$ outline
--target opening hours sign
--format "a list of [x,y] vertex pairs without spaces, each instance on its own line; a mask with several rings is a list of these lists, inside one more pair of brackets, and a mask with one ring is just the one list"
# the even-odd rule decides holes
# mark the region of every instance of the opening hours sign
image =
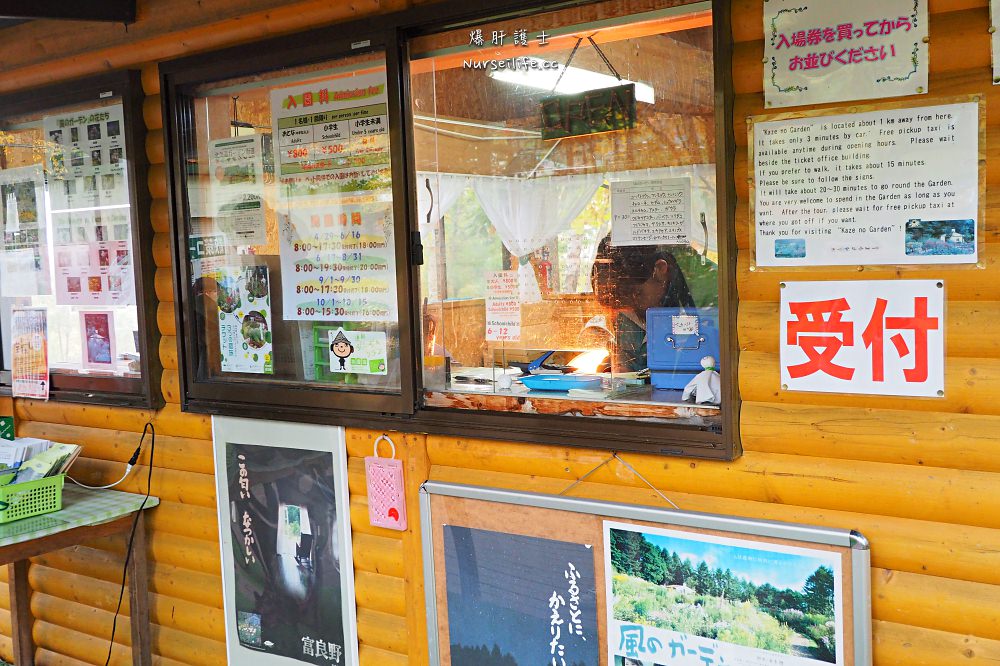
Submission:
[[881,280],[875,281],[784,282],[781,291],[780,346],[781,381],[783,390],[927,397],[942,397],[944,392],[944,282],[937,280]]

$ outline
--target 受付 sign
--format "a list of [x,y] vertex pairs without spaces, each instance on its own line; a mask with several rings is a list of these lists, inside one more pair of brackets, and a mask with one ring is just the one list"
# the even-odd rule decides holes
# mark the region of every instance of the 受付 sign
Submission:
[[941,397],[944,390],[944,282],[933,280],[894,280],[887,281],[786,282],[781,290],[780,341],[781,383],[784,390],[884,395]]
[[838,0],[764,0],[764,87],[767,107],[777,107],[908,95],[928,92],[927,0]]

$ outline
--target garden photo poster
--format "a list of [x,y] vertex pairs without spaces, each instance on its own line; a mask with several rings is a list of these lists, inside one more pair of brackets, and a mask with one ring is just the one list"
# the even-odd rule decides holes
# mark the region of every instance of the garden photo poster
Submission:
[[605,576],[607,589],[608,666],[702,666],[719,663],[728,666],[800,666],[845,665],[842,555],[827,549],[781,545],[754,539],[737,538],[604,521]]

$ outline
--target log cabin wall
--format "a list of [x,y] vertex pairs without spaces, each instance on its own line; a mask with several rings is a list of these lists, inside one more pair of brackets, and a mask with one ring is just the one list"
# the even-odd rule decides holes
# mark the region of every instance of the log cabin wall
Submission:
[[[778,394],[778,273],[749,273],[745,117],[763,111],[761,0],[733,0],[736,164],[739,277],[743,457],[729,464],[629,454],[623,457],[682,508],[858,529],[872,541],[876,665],[937,666],[995,664],[1000,658],[1000,337],[991,333],[1000,323],[995,195],[989,197],[984,271],[948,271],[947,398],[932,403],[907,399]],[[6,29],[0,42],[0,91],[17,90],[116,68],[142,68],[153,205],[147,217],[154,230],[165,408],[156,412],[17,400],[0,405],[17,416],[20,433],[82,443],[86,449],[74,472],[90,481],[111,481],[131,452],[146,420],[152,418],[159,434],[153,489],[163,502],[150,516],[153,643],[157,665],[224,664],[225,652],[209,418],[180,412],[161,116],[156,61],[407,6],[410,0],[334,2],[326,0],[139,0],[139,21],[126,30],[121,26],[36,21]],[[366,666],[427,663],[417,488],[426,478],[557,493],[609,456],[608,452],[425,435],[392,435],[406,466],[411,529],[401,534],[368,525],[363,463],[377,432],[347,431],[361,662]],[[38,664],[75,666],[104,663],[123,558],[123,539],[108,539],[34,559],[30,575]],[[987,0],[931,0],[931,96],[970,93],[986,94],[988,188],[997,185],[998,97],[991,84]],[[607,465],[574,490],[576,495],[657,505],[661,500],[626,468],[617,463]],[[12,656],[6,584],[0,581],[0,657]],[[113,664],[127,664],[128,618],[118,628]],[[144,491],[144,457],[127,490]],[[819,279],[850,279],[855,272],[830,270]],[[939,269],[910,272],[907,277],[939,277]]]

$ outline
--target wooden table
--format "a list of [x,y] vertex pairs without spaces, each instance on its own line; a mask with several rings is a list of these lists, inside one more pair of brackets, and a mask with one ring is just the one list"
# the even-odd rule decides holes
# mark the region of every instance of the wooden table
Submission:
[[[7,563],[14,659],[17,666],[34,666],[35,647],[32,634],[33,620],[30,605],[31,592],[28,580],[29,558],[113,534],[129,533],[145,496],[109,490],[87,490],[67,482],[63,490],[63,507],[60,511],[19,520],[0,526],[0,565]],[[150,645],[146,533],[144,516],[140,512],[128,568],[130,616],[133,666],[152,666]],[[145,504],[146,509],[156,506],[160,500],[151,496]]]

